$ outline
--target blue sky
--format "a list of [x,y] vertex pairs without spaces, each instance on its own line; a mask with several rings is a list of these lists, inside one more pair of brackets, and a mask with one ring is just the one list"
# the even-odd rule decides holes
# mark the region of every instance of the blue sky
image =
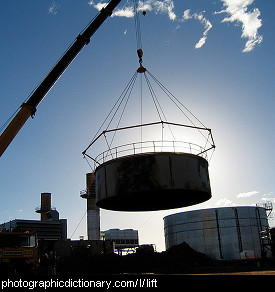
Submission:
[[[163,217],[178,212],[202,208],[241,205],[254,205],[269,200],[275,203],[274,168],[274,150],[275,146],[274,131],[275,118],[274,83],[274,16],[275,2],[271,0],[229,0],[165,1],[145,0],[146,16],[140,15],[144,66],[152,73],[208,127],[212,129],[217,148],[212,157],[209,168],[212,192],[212,198],[207,202],[191,207],[164,211],[133,213],[101,210],[101,230],[112,228],[128,228],[139,229],[140,243],[155,243],[158,250],[164,250]],[[85,212],[85,201],[79,197],[79,191],[85,188],[85,174],[91,170],[81,154],[87,146],[138,66],[134,21],[131,1],[122,1],[113,16],[106,21],[93,37],[89,45],[84,48],[38,107],[36,117],[28,121],[0,159],[0,190],[1,198],[0,223],[18,218],[25,219],[40,219],[34,210],[40,203],[40,192],[52,192],[52,204],[60,213],[60,218],[68,218],[68,238],[72,235]],[[11,115],[26,99],[81,31],[98,12],[99,1],[77,0],[56,1],[30,0],[1,1],[0,21],[1,33],[0,125],[4,124]],[[86,235],[86,222],[85,217],[72,238]],[[151,114],[145,111],[144,116]]]

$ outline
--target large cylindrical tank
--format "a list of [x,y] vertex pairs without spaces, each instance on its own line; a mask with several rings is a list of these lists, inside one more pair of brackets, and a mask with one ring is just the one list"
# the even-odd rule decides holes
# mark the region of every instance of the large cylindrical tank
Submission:
[[205,209],[185,212],[175,214],[164,217],[164,228],[166,249],[185,241],[194,249],[207,255],[215,259],[234,260],[253,258],[260,258],[264,255],[271,256],[270,251],[266,248],[267,238],[263,235],[268,228],[268,222],[265,208],[260,207],[245,206],[241,207],[229,207]]
[[202,157],[193,154],[179,153],[161,152],[159,153],[145,153],[126,156],[114,159],[106,162],[97,167],[96,172],[96,187],[97,205],[101,208],[120,211],[145,211],[162,210],[182,207],[197,204],[205,201],[211,198],[211,191],[208,170],[208,162]]

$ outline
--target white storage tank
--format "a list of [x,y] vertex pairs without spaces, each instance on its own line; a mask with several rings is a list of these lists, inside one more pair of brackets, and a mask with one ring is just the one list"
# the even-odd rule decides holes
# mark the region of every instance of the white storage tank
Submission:
[[185,241],[194,249],[207,255],[215,259],[222,260],[235,260],[253,258],[261,258],[264,256],[271,257],[271,253],[266,246],[268,242],[268,237],[264,236],[269,227],[265,208],[261,207],[244,206],[240,207],[229,207],[205,209],[185,212],[175,214],[164,217],[164,228],[166,249]]

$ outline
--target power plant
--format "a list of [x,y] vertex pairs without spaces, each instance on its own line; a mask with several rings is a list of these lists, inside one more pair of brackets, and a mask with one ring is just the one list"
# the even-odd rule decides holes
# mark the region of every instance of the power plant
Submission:
[[[263,206],[243,206],[203,209],[172,214],[164,218],[164,231],[166,251],[162,252],[156,252],[152,244],[140,244],[138,230],[128,229],[123,230],[116,228],[100,231],[99,209],[95,204],[95,178],[94,173],[86,173],[86,190],[81,192],[81,197],[87,199],[87,239],[73,240],[67,238],[67,219],[59,219],[59,213],[51,203],[51,193],[41,193],[41,205],[34,210],[41,215],[41,220],[29,220],[17,219],[0,224],[0,265],[9,263],[7,270],[12,273],[11,269],[16,264],[17,270],[24,274],[26,254],[34,261],[40,258],[41,267],[38,271],[46,274],[81,273],[110,273],[135,271],[142,272],[171,273],[171,272],[184,273],[196,270],[198,263],[203,271],[204,265],[208,269],[222,269],[221,262],[227,267],[228,262],[242,262],[249,267],[265,267],[266,263],[272,263],[275,249],[274,230],[269,228],[268,217],[272,210],[272,203],[267,203]],[[26,245],[26,239],[29,235],[29,245]],[[34,235],[38,241],[38,245],[35,244]],[[20,237],[22,241],[22,245],[18,245]],[[82,266],[76,265],[81,260]],[[5,245],[14,243],[13,247]],[[139,265],[140,261],[147,264]]]

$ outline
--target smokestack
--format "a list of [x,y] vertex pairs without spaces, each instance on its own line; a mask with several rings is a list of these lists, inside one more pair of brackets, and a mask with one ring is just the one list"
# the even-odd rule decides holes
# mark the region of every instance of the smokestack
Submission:
[[36,212],[41,214],[41,221],[47,221],[48,219],[47,212],[51,211],[52,210],[51,203],[51,193],[41,193],[41,206],[37,208],[36,207]]
[[87,198],[87,228],[88,240],[100,240],[100,209],[96,205],[95,181],[95,173],[87,173],[86,176],[86,193],[80,196],[83,198]]

